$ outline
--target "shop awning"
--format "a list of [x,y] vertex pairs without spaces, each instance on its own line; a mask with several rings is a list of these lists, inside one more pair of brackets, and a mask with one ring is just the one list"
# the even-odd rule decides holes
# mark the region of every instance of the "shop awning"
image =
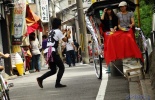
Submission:
[[26,10],[26,18],[27,30],[27,34],[25,35],[28,35],[36,30],[38,30],[42,31],[41,22],[40,17],[39,17],[30,9],[29,5],[27,5]]

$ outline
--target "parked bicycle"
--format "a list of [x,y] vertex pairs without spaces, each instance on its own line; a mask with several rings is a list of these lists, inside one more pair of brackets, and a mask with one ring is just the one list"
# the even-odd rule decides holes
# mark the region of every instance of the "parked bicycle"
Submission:
[[[4,79],[2,75],[2,70],[3,72],[4,68],[3,66],[0,66],[0,100],[10,100],[9,93],[9,88],[12,87],[13,87],[13,83],[7,84],[7,83]],[[4,54],[0,52],[0,56],[2,56],[2,58],[7,58],[11,56],[8,54]],[[1,58],[0,60],[1,62]]]

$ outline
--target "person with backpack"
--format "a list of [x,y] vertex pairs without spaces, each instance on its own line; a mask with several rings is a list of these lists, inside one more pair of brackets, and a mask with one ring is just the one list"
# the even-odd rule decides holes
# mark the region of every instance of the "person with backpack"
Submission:
[[46,59],[49,66],[51,70],[47,72],[41,76],[37,78],[38,86],[39,84],[40,88],[43,88],[43,80],[50,76],[54,75],[55,73],[56,75],[57,70],[57,66],[59,69],[57,75],[56,83],[55,84],[55,88],[60,88],[65,87],[67,86],[60,83],[62,77],[65,70],[65,68],[63,62],[60,57],[58,53],[58,45],[60,40],[63,40],[65,43],[67,40],[69,38],[64,36],[62,31],[61,30],[61,20],[58,18],[54,18],[52,22],[52,29],[49,34],[47,44],[47,49],[46,47],[45,52],[47,52],[47,59]]

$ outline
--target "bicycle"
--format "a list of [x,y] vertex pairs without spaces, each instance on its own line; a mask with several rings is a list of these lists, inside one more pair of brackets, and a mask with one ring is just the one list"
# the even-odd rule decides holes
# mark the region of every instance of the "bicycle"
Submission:
[[3,69],[0,69],[0,100],[10,100],[9,93],[9,87],[13,87],[13,83],[11,83],[7,85],[7,83],[4,79],[1,73],[2,73]]
[[141,28],[135,27],[135,30],[140,32],[138,32],[137,43],[143,55],[144,61],[144,63],[142,65],[144,73],[148,73],[149,67],[149,59],[148,50],[146,36],[145,38],[144,33]]

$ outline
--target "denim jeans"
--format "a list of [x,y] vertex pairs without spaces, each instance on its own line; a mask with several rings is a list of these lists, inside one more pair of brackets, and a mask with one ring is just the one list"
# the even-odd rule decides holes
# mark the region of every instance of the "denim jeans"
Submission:
[[75,65],[75,51],[73,50],[68,50],[70,51],[66,51],[66,57],[67,63],[70,67],[72,62],[73,65]]
[[40,60],[39,62],[40,58],[40,54],[36,55],[33,55],[32,58],[32,63],[31,70],[37,69],[36,70],[40,71]]

